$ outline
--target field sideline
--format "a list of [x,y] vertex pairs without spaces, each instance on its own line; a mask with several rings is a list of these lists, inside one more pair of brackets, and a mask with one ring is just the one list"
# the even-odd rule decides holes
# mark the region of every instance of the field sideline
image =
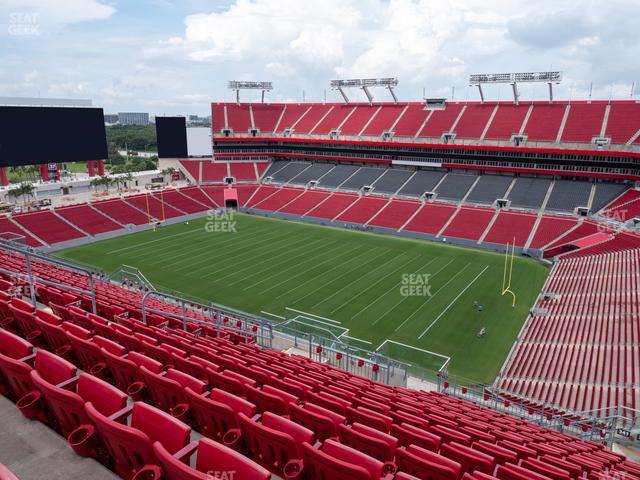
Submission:
[[[295,310],[335,321],[327,323],[349,329],[348,335],[371,342],[357,345],[374,350],[387,339],[452,357],[449,372],[482,382],[493,381],[547,276],[548,269],[533,260],[518,257],[514,266],[512,288],[518,295],[518,304],[512,309],[510,296],[501,296],[504,256],[494,253],[361,232],[239,214],[234,219],[236,232],[214,231],[206,228],[207,218],[103,241],[59,252],[59,256],[98,267],[110,273],[123,264],[137,266],[156,287],[171,289],[270,318],[296,317]],[[412,353],[410,360],[428,368],[437,368],[441,360]],[[482,339],[476,335],[483,326],[488,331]],[[484,306],[480,313],[473,307],[476,301]],[[405,352],[386,350],[404,358]]]

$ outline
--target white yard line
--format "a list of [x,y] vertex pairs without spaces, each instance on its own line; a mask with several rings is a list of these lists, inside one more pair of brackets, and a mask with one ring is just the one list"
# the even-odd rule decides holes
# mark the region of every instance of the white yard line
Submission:
[[[392,287],[383,294],[379,296],[376,300],[362,308],[361,310],[351,317],[353,319],[369,308],[375,304],[387,295],[392,292],[396,290],[398,286],[403,282],[400,280]],[[410,274],[416,274],[421,270],[427,267],[434,261],[441,257],[434,257],[434,258]]]
[[117,249],[105,253],[110,254],[119,253],[119,252],[137,248],[150,244],[165,240],[171,238],[184,235],[191,234],[195,232],[201,232],[201,229],[193,229],[186,232],[181,232],[160,238],[139,243],[130,246]]
[[[296,275],[295,275],[275,284],[260,292],[260,294],[263,294],[270,290],[290,281],[295,278],[308,273],[307,271],[303,271]],[[313,266],[312,269],[316,268],[329,262],[335,261],[336,259],[344,256],[351,253],[361,247],[358,245],[352,249],[340,254],[336,257],[332,257],[318,264]],[[292,268],[297,268],[301,265],[308,262],[303,262],[300,264],[292,266]],[[315,261],[315,258],[313,258],[308,261]],[[280,275],[281,271],[277,274]]]
[[477,280],[479,278],[480,278],[489,267],[488,264],[456,297],[421,334],[417,339],[421,339],[438,321],[448,310]]
[[[360,280],[360,281],[364,278],[372,274],[389,263],[399,258],[394,256],[374,269],[364,274]],[[319,305],[332,298],[336,295],[343,292],[343,289],[337,289],[334,293],[329,296],[324,298],[320,301],[310,307],[310,308],[314,308]],[[400,255],[401,257],[404,253]],[[351,301],[353,297],[349,300]]]
[[397,271],[404,267],[408,264],[415,260],[412,256],[408,261],[404,263],[400,266],[393,270],[386,276],[382,277],[362,291],[356,295],[350,298],[329,313],[333,313],[339,310],[345,306],[353,302],[353,300],[366,292],[381,282],[389,278],[393,274]]
[[286,320],[286,317],[285,317],[278,315],[265,311],[261,310],[260,312],[266,315],[273,316],[271,317],[277,318],[282,320]]
[[[394,309],[405,301],[413,297],[409,296],[406,296],[402,298],[395,304],[373,322],[372,325],[376,324],[389,313],[394,310]],[[431,275],[431,278],[434,277],[443,270],[455,260],[453,258],[448,262],[435,273]],[[406,320],[400,325],[402,325],[407,321]],[[430,298],[424,303],[428,302],[431,297]]]
[[[357,259],[361,256],[371,252],[366,250],[365,251],[349,260],[345,263],[339,264],[332,268],[315,277],[310,278],[310,279],[291,290],[276,297],[276,299],[288,294],[309,283],[315,281],[319,278],[339,268],[341,268]],[[324,283],[320,286],[294,302],[294,304],[311,295],[315,293],[319,290],[329,285],[338,279],[343,277],[362,267],[362,264],[356,267],[326,283]],[[384,252],[368,262],[365,263],[365,265],[377,259],[387,251],[386,248]]]
[[293,311],[300,314],[318,318],[324,320],[338,324],[341,324],[342,322],[324,317],[314,314],[295,309],[290,307],[286,307],[285,310],[288,310]]

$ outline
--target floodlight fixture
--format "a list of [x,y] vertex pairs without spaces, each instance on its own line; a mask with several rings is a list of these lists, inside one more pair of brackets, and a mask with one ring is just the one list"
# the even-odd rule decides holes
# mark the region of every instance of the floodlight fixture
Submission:
[[482,104],[485,100],[482,88],[482,84],[490,84],[509,83],[512,87],[514,98],[514,103],[519,105],[519,94],[517,86],[518,83],[538,83],[543,82],[548,84],[549,90],[549,101],[553,102],[553,84],[559,84],[562,80],[562,71],[547,71],[543,72],[500,73],[496,74],[473,74],[469,76],[469,85],[478,87]]
[[331,80],[331,88],[340,92],[346,104],[350,102],[344,90],[347,88],[358,88],[362,89],[367,97],[370,105],[373,101],[373,96],[369,88],[380,87],[388,89],[395,103],[399,102],[393,89],[398,85],[398,78],[390,78],[364,79]]
[[233,80],[228,82],[228,88],[236,92],[236,102],[240,104],[240,90],[261,90],[261,100],[263,104],[264,102],[265,92],[273,90],[272,82],[243,81],[237,81]]

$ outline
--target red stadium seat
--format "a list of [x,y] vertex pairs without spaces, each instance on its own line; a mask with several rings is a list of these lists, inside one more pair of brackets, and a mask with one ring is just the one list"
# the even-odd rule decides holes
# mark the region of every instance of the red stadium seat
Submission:
[[505,464],[497,467],[495,474],[496,477],[501,480],[549,480],[551,478],[522,467],[510,464]]
[[399,440],[401,446],[407,447],[410,445],[415,445],[428,450],[435,452],[439,451],[441,442],[440,437],[423,429],[403,422],[401,425],[392,425],[391,434]]
[[82,373],[73,384],[65,382],[64,389],[48,382],[41,377],[37,371],[33,369],[31,376],[33,383],[42,392],[50,413],[54,416],[61,433],[64,437],[68,437],[71,432],[82,424],[90,423],[84,408],[85,402],[92,402],[101,414],[108,416],[126,407],[127,395],[105,382],[95,377]]
[[534,459],[525,459],[520,464],[522,467],[541,474],[555,480],[568,480],[572,477],[570,472],[557,466],[555,466],[543,461]]
[[301,405],[290,404],[290,418],[297,423],[305,427],[314,432],[317,440],[322,441],[329,438],[337,438],[338,434],[338,426],[346,421],[345,417],[308,402]]
[[384,462],[389,462],[393,460],[396,450],[399,445],[399,441],[394,437],[362,424],[354,423],[350,426],[342,425],[338,426],[340,442],[369,456]]
[[15,401],[34,389],[30,376],[31,367],[30,363],[33,358],[33,348],[31,344],[22,338],[7,331],[0,329],[0,381],[10,396]]
[[[242,455],[231,449],[208,439],[202,439],[197,442],[193,442],[181,450],[172,454],[158,441],[153,444],[155,455],[164,475],[167,480],[204,480],[214,478],[224,478],[228,473],[233,472],[233,477],[240,479],[263,480],[269,480],[272,476],[267,470],[252,462]],[[189,466],[189,458],[195,453],[198,453],[194,469]]]
[[420,478],[426,478],[436,480],[458,480],[462,473],[462,468],[460,464],[452,460],[446,458],[433,452],[411,444],[407,449],[399,449],[397,453],[397,465],[399,470],[410,474]]
[[472,473],[476,471],[489,474],[493,473],[496,465],[495,459],[491,456],[485,453],[478,451],[466,446],[454,442],[441,445],[440,454],[448,458],[457,462],[461,465],[463,472]]
[[[102,415],[91,402],[86,402],[85,407],[86,413],[96,428],[109,453],[113,460],[115,472],[125,479],[130,479],[145,465],[156,464],[157,460],[153,448],[153,442],[160,442],[171,455],[188,445],[191,429],[180,421],[155,408],[140,402],[136,402],[130,407],[109,417]],[[130,415],[130,424],[126,425],[126,420]]]
[[309,480],[339,479],[344,480],[369,480],[378,479],[385,476],[385,464],[353,449],[332,440],[326,440],[321,449],[317,449],[306,443],[302,444],[305,469]]
[[[154,406],[168,413],[172,413],[173,409],[179,405],[188,405],[183,386],[179,382],[164,375],[152,372],[142,365],[139,370],[147,387],[150,399]],[[186,412],[181,407],[181,414]]]
[[267,411],[261,418],[261,422],[254,421],[243,414],[239,414],[239,420],[246,444],[253,458],[260,464],[281,475],[285,472],[289,476],[302,470],[302,452],[301,445],[305,442],[312,444],[314,440],[313,432],[287,419]]
[[103,348],[102,353],[109,370],[110,374],[118,388],[127,393],[136,399],[141,398],[146,388],[142,374],[140,372],[140,366],[144,366],[148,370],[152,372],[157,373],[161,371],[162,367],[160,363],[134,351],[129,352],[126,358],[114,354]]

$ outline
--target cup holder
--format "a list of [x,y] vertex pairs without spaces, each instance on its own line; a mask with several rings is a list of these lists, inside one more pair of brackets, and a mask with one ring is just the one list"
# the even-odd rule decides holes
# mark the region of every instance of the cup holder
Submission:
[[29,419],[35,419],[39,415],[40,411],[40,406],[39,404],[42,397],[41,392],[37,391],[31,391],[26,394],[19,399],[16,403],[17,407],[24,416]]
[[67,441],[77,455],[84,457],[92,457],[96,450],[95,433],[95,427],[92,425],[81,425],[71,432],[68,437]]
[[126,393],[135,401],[142,401],[144,396],[144,392],[146,388],[145,383],[138,381],[131,384],[127,389]]
[[222,439],[222,443],[226,446],[234,450],[238,450],[241,436],[241,432],[240,429],[230,429],[223,435]]
[[161,467],[154,465],[145,465],[133,476],[132,480],[159,480],[163,479]]
[[181,420],[185,420],[190,409],[188,404],[184,403],[180,403],[175,406],[171,409],[171,415],[175,418]]
[[284,478],[287,480],[294,480],[299,479],[303,471],[304,467],[302,460],[291,460],[285,464],[283,471]]
[[102,362],[101,362],[92,366],[89,371],[90,374],[95,376],[99,378],[103,378],[104,376],[104,372],[107,367],[106,363]]

